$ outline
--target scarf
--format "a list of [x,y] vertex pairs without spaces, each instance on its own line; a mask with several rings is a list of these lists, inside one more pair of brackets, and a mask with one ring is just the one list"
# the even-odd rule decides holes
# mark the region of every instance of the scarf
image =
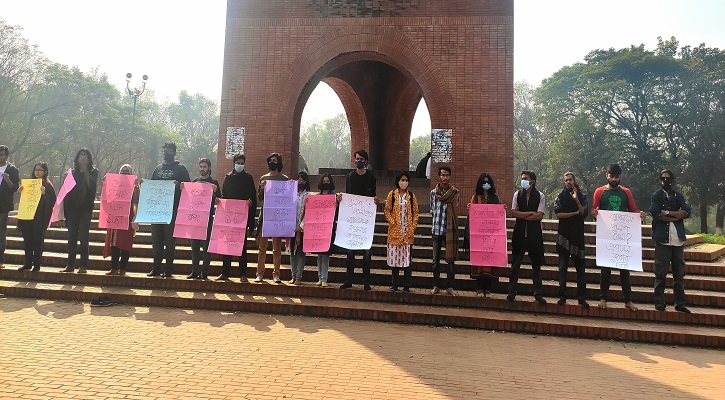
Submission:
[[445,256],[446,260],[456,260],[458,256],[458,217],[456,207],[459,195],[459,190],[452,185],[445,191],[438,183],[435,188],[435,197],[441,202],[446,204],[446,215],[447,219],[446,238],[446,252]]

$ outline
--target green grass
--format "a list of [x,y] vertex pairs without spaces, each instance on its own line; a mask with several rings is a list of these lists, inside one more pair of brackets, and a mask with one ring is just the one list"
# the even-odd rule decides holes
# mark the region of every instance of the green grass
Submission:
[[720,235],[708,234],[697,233],[696,236],[703,236],[704,240],[705,243],[720,244],[725,245],[725,236]]

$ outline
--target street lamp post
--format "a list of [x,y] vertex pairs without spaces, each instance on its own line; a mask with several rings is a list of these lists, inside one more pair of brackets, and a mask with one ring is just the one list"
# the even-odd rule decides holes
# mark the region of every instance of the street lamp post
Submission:
[[132,136],[135,132],[135,126],[136,108],[137,100],[140,95],[144,93],[146,84],[148,79],[147,75],[142,76],[142,87],[132,88],[130,87],[130,83],[132,76],[131,72],[126,74],[127,88],[127,92],[133,99],[132,127]]

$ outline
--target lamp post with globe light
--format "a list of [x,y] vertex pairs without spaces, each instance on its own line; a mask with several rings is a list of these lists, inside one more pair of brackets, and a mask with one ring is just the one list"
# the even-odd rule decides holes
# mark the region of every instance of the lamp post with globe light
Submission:
[[131,88],[130,84],[132,76],[132,73],[127,73],[126,76],[127,88],[127,92],[133,99],[132,127],[132,134],[136,133],[135,132],[135,126],[136,108],[137,100],[140,95],[144,93],[146,84],[148,79],[147,75],[142,75],[142,83],[141,87]]

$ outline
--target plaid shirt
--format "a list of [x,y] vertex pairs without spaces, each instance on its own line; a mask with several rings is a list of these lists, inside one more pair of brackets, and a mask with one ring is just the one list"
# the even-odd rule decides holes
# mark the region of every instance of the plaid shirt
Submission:
[[435,189],[430,191],[430,210],[432,217],[432,235],[445,235],[446,233],[447,221],[446,204],[438,200],[435,195]]

